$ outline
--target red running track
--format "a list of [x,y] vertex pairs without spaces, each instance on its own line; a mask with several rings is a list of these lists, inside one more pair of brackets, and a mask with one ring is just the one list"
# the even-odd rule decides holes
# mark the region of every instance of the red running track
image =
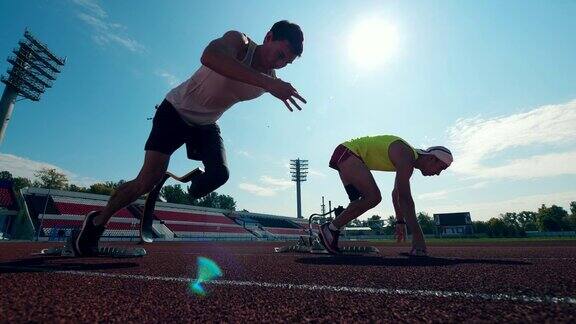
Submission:
[[[576,241],[570,241],[495,245],[430,246],[432,258],[425,260],[413,260],[401,255],[409,247],[379,244],[382,256],[336,257],[306,254],[274,254],[272,248],[283,243],[157,243],[147,246],[149,255],[141,259],[71,258],[31,256],[32,252],[55,244],[37,243],[0,243],[0,322],[93,322],[97,321],[164,322],[198,322],[215,321],[238,322],[257,321],[278,322],[327,321],[349,322],[396,321],[423,322],[503,321],[526,322],[576,322]],[[195,277],[197,256],[206,256],[216,261],[225,273],[222,279],[206,286],[209,292],[205,298],[189,294],[187,288],[189,279]]]

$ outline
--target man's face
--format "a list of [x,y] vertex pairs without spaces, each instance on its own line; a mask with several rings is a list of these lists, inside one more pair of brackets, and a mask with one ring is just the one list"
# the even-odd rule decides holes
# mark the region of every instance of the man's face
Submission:
[[280,69],[293,62],[297,55],[294,54],[288,41],[284,40],[276,41],[271,40],[271,37],[266,37],[266,38],[262,47],[263,61],[263,65],[268,69]]
[[427,176],[441,175],[439,174],[448,167],[447,164],[440,160],[436,157],[433,155],[426,155],[424,159],[424,164],[421,170],[422,175]]

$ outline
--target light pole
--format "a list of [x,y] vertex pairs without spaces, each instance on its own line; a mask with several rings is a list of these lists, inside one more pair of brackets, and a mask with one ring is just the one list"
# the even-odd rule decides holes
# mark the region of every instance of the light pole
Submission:
[[290,170],[292,177],[292,181],[296,181],[297,193],[297,218],[302,218],[301,207],[301,182],[306,181],[307,172],[308,166],[308,160],[303,160],[298,158],[290,161]]
[[6,86],[4,91],[0,100],[0,143],[2,142],[18,96],[35,101],[39,101],[46,88],[50,88],[61,68],[65,63],[66,59],[57,57],[43,44],[34,38],[27,29],[24,34],[24,39],[19,41],[19,47],[13,50],[14,55],[10,56],[7,60],[12,66],[7,72],[8,76],[2,75],[1,80]]

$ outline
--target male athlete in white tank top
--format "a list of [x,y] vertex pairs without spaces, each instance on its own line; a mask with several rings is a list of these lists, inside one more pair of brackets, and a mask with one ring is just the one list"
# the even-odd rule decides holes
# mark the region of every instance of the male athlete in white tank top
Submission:
[[[186,122],[192,125],[205,125],[214,123],[224,112],[237,102],[254,99],[265,93],[264,89],[254,85],[234,80],[212,70],[208,67],[203,65],[187,80],[173,89],[167,95],[165,99],[171,103]],[[248,43],[245,55],[239,62],[248,67],[252,66],[253,59],[257,44],[244,35],[234,35],[242,37],[242,42]],[[265,73],[271,77],[275,77],[274,70],[270,70],[272,71]]]
[[298,25],[285,21],[279,21],[272,26],[261,45],[255,43],[242,33],[237,31],[228,31],[221,37],[210,42],[203,52],[201,59],[202,66],[187,80],[170,91],[156,112],[151,132],[145,146],[146,153],[143,166],[136,178],[120,186],[111,197],[104,209],[87,213],[80,233],[75,240],[74,247],[78,255],[93,255],[97,249],[99,239],[112,215],[152,190],[166,173],[171,153],[186,143],[189,158],[203,161],[206,171],[195,174],[190,186],[190,195],[194,198],[199,198],[224,184],[228,179],[228,171],[223,143],[217,121],[224,112],[238,102],[254,99],[267,92],[281,100],[289,111],[293,111],[293,107],[302,110],[296,100],[306,103],[304,99],[291,84],[276,77],[274,71],[280,69],[293,62],[303,52],[303,33]]

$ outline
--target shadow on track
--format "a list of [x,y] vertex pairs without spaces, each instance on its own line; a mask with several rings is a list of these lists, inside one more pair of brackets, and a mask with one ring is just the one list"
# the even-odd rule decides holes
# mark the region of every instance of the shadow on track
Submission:
[[[121,269],[137,267],[139,264],[132,262],[120,262],[98,263],[83,263],[79,259],[75,259],[68,257],[34,257],[13,261],[0,263],[0,274],[9,273],[25,273],[42,272],[65,271],[88,271],[114,269]],[[67,260],[71,262],[60,262],[56,263],[48,262],[46,261],[55,261],[57,260]]]
[[424,257],[404,257],[388,258],[381,256],[324,256],[320,257],[309,257],[296,259],[295,262],[303,264],[314,265],[341,265],[364,266],[386,266],[397,267],[408,266],[412,267],[449,266],[464,264],[481,264],[504,265],[531,265],[532,263],[521,261],[490,259],[476,259],[454,258]]

